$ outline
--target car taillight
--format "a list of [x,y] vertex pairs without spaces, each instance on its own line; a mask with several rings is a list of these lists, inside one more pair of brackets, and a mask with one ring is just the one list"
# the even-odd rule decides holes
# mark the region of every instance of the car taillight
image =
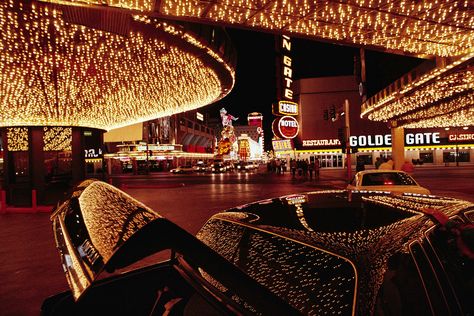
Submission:
[[384,184],[385,185],[393,185],[393,182],[389,181],[385,181]]

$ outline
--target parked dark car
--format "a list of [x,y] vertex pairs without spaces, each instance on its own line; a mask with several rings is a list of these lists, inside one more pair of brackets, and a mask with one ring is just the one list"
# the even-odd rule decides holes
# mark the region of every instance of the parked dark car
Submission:
[[227,171],[227,167],[221,162],[217,162],[212,165],[211,170],[212,173],[225,173]]
[[[297,314],[322,315],[472,315],[474,311],[472,296],[474,292],[474,204],[454,199],[415,195],[361,194],[345,191],[325,191],[285,196],[240,206],[215,215],[204,225],[195,238],[144,205],[109,184],[97,181],[86,181],[74,191],[71,197],[58,207],[52,216],[54,234],[71,290],[46,299],[42,307],[42,315],[89,315],[93,314],[122,315],[210,315],[237,314],[290,315]],[[137,269],[136,261],[165,249],[172,250],[170,259]],[[121,274],[113,273],[130,265],[136,266]]]

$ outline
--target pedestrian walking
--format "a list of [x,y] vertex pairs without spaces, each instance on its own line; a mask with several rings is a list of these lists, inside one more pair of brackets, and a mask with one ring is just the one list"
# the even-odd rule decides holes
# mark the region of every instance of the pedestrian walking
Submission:
[[401,170],[411,175],[414,171],[414,165],[409,160],[405,160],[404,164],[401,166]]
[[380,165],[384,162],[383,161],[381,157],[377,157],[375,163],[375,165],[374,163],[376,169],[379,169]]
[[314,164],[314,160],[312,163],[311,160],[308,166],[309,176],[311,182],[313,180]]
[[365,164],[362,158],[361,157],[357,157],[356,169],[356,173],[357,172],[365,170]]
[[314,162],[314,169],[315,175],[315,179],[318,179],[319,181],[320,171],[320,163],[319,158],[316,158]]
[[292,178],[295,178],[296,174],[296,172],[297,166],[296,161],[295,159],[291,159],[290,163],[290,167],[292,175]]

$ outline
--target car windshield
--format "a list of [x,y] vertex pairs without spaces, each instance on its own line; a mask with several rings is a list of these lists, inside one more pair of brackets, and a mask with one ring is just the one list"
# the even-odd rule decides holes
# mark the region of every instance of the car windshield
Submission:
[[384,173],[369,173],[364,175],[362,181],[362,186],[369,186],[390,185],[417,185],[415,181],[408,175],[404,173],[390,172]]

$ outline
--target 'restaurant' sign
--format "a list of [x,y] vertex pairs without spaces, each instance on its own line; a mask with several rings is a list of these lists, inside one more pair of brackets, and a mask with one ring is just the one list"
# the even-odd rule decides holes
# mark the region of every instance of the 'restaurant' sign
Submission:
[[298,122],[294,117],[288,116],[284,116],[278,118],[273,121],[272,125],[273,133],[277,136],[281,138],[290,139],[295,138],[298,134],[299,130],[299,126]]
[[339,139],[318,139],[316,140],[303,140],[303,144],[302,142],[303,147],[313,147],[332,146],[337,146],[341,145],[341,143]]

